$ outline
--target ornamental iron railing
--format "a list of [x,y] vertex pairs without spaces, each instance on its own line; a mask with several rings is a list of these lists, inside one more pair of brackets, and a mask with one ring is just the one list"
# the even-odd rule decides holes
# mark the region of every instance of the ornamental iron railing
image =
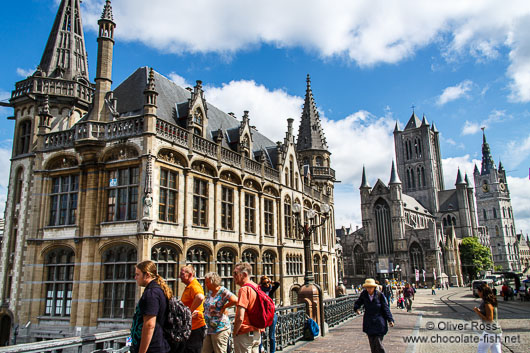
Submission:
[[357,315],[354,310],[354,302],[358,299],[358,295],[350,295],[346,296],[324,300],[324,320],[330,328],[335,326]]

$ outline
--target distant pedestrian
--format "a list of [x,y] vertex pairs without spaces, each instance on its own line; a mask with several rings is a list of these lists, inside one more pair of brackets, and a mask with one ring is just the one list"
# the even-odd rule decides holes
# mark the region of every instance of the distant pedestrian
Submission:
[[133,319],[131,330],[132,345],[130,351],[134,353],[166,353],[170,351],[170,346],[164,337],[163,329],[167,316],[168,301],[173,295],[172,291],[157,272],[156,265],[151,261],[144,261],[136,265],[135,272],[135,278],[136,282],[139,287],[146,287],[136,307]]
[[409,285],[411,284],[407,283],[405,285],[405,289],[403,290],[403,294],[405,302],[405,305],[407,309],[407,313],[411,311],[412,304],[412,300],[414,300],[415,296],[415,294],[414,289]]
[[181,268],[179,276],[181,280],[186,286],[182,295],[181,300],[190,310],[192,313],[192,322],[191,333],[189,339],[181,345],[178,351],[180,353],[197,353],[201,352],[203,342],[207,332],[206,325],[204,318],[204,311],[203,302],[205,298],[203,289],[201,285],[195,277],[195,271],[192,265],[188,265]]
[[365,310],[363,320],[363,332],[367,333],[371,351],[373,353],[385,353],[385,349],[383,345],[383,339],[388,331],[388,324],[392,327],[394,326],[394,321],[388,303],[382,293],[376,289],[377,285],[373,279],[367,278],[363,286],[365,289],[361,293],[354,305],[354,309],[359,316],[360,314],[359,309],[363,307]]
[[382,291],[387,300],[387,303],[390,304],[393,296],[392,286],[390,284],[388,279],[385,279],[385,283],[383,286],[383,287]]
[[432,295],[435,295],[436,294],[435,290],[436,288],[434,284],[433,283],[431,290],[432,288]]
[[[274,295],[277,289],[279,288],[280,284],[278,281],[271,283],[271,279],[267,276],[262,276],[260,282],[260,289],[265,293],[272,299],[274,299]],[[272,324],[269,328],[268,336],[269,336],[269,353],[275,353],[276,342],[276,338],[275,334],[277,321],[278,317],[275,311],[274,319]],[[260,353],[262,350],[262,344],[260,344]]]
[[501,353],[501,347],[502,331],[498,321],[498,302],[491,288],[487,286],[487,284],[483,283],[477,288],[477,292],[482,301],[479,307],[475,307],[474,310],[483,322],[485,328],[481,336],[477,352],[480,353],[488,353],[489,350],[493,353]]

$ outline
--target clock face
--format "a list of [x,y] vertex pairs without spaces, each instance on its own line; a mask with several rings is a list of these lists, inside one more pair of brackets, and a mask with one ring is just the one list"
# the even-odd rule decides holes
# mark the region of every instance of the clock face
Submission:
[[503,191],[506,189],[505,184],[504,183],[500,183],[499,186],[500,190]]
[[488,184],[484,184],[483,183],[482,188],[484,192],[488,192],[489,190],[489,186]]

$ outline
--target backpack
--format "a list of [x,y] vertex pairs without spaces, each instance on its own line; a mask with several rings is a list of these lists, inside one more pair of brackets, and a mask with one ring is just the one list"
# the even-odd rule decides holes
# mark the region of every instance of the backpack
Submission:
[[275,310],[275,306],[273,300],[264,292],[260,289],[255,287],[249,283],[248,283],[243,286],[247,286],[253,289],[257,294],[255,303],[251,308],[247,308],[247,312],[250,324],[256,328],[260,329],[268,327],[272,325],[274,318]]
[[173,347],[180,343],[185,342],[190,337],[191,331],[192,319],[191,312],[187,306],[182,303],[182,301],[173,297],[168,300],[168,315],[163,330],[165,338],[171,347]]
[[315,337],[319,335],[319,326],[313,319],[309,318],[306,321],[304,328],[303,335],[304,340],[314,340]]

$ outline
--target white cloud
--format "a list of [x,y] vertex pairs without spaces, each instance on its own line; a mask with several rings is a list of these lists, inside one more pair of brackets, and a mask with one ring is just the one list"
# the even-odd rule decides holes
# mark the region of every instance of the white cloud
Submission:
[[445,88],[441,95],[438,97],[437,104],[439,105],[443,105],[451,101],[453,101],[463,97],[468,97],[467,93],[472,89],[473,82],[469,80],[465,80],[455,86],[452,86]]
[[16,71],[16,73],[20,76],[25,78],[32,75],[35,71],[35,68],[31,69],[27,69],[17,68]]
[[527,178],[521,178],[508,176],[507,178],[508,186],[510,193],[515,222],[516,230],[518,233],[522,230],[523,234],[530,234],[530,204],[528,201],[530,198],[530,180]]
[[[286,119],[291,118],[295,120],[294,125],[296,134],[298,128],[303,102],[303,98],[290,95],[282,89],[270,90],[264,86],[258,84],[252,80],[242,80],[240,81],[232,81],[219,87],[206,86],[204,89],[206,99],[217,107],[226,112],[233,112],[239,117],[243,116],[243,111],[248,110],[251,124],[257,127],[258,131],[274,141],[279,141],[283,139],[287,130],[287,123]],[[278,123],[271,123],[273,121]]]
[[185,87],[183,88],[189,87],[193,87],[194,85],[190,83],[183,77],[174,72],[172,72],[168,74],[168,78],[176,84],[181,87]]
[[527,138],[522,141],[511,141],[507,143],[505,150],[503,154],[503,162],[509,169],[513,169],[518,167],[524,161],[530,156],[530,134]]
[[458,169],[460,169],[462,177],[465,177],[466,173],[468,175],[468,179],[473,186],[474,184],[473,176],[474,166],[477,165],[480,169],[481,161],[476,159],[471,159],[470,154],[463,155],[465,156],[445,158],[442,160],[442,164],[444,179],[445,189],[454,189],[457,177]]
[[471,122],[466,120],[462,129],[462,135],[471,135],[475,134],[480,131],[482,127],[487,128],[494,124],[501,123],[505,121],[514,118],[510,115],[506,114],[506,111],[502,110],[493,110],[488,117],[488,118],[480,122]]
[[[335,0],[331,6],[328,1],[318,0],[309,2],[301,0],[286,1],[276,0],[252,2],[241,0],[228,1],[208,0],[194,2],[159,0],[156,5],[142,0],[129,0],[113,2],[115,20],[118,25],[116,35],[119,40],[138,41],[164,52],[176,53],[191,52],[214,52],[225,55],[266,44],[282,48],[300,47],[315,52],[323,58],[340,57],[356,63],[361,66],[370,66],[382,63],[396,63],[413,56],[419,50],[433,44],[438,46],[447,60],[458,60],[461,55],[470,54],[479,61],[494,60],[501,56],[502,49],[509,49],[510,64],[507,73],[511,81],[511,100],[525,102],[530,101],[530,1],[516,0],[508,3],[496,1],[449,0],[441,2],[429,2],[418,0],[361,0],[357,1]],[[103,4],[103,0],[87,0],[83,2],[85,26],[95,31]]]

